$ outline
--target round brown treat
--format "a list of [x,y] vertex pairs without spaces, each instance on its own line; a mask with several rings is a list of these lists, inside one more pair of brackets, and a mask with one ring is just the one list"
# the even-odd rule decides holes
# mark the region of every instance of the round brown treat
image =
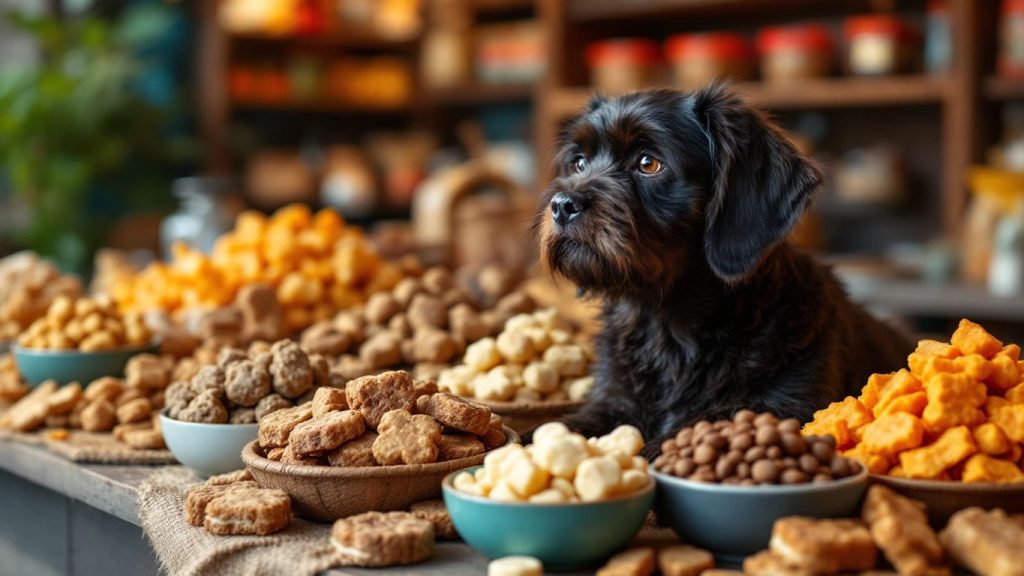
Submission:
[[835,448],[822,438],[819,438],[811,444],[811,453],[823,464],[829,464],[835,455]]
[[83,395],[86,400],[93,401],[102,399],[112,402],[124,391],[124,386],[120,380],[112,377],[102,377],[91,382],[85,390]]
[[694,453],[695,449],[692,445],[690,446],[686,446],[679,449],[678,454],[682,457],[692,457]]
[[415,328],[428,327],[445,328],[447,324],[448,311],[446,306],[436,297],[425,294],[419,294],[414,296],[410,304],[407,315],[410,324]]
[[849,459],[840,456],[841,457],[834,457],[830,464],[831,472],[836,479],[852,475],[855,471],[853,468]]
[[720,451],[728,447],[729,441],[727,437],[718,433],[711,433],[704,436],[702,440],[703,443],[711,446],[717,450]]
[[401,409],[412,411],[415,404],[415,389],[411,378],[407,372],[401,371],[391,371],[382,373],[376,376],[366,376],[349,382],[346,388],[346,396],[349,408],[360,412],[364,416],[367,426],[375,430],[384,414],[392,410]]
[[699,465],[710,464],[714,462],[718,454],[714,447],[707,444],[701,444],[694,449],[694,461]]
[[819,466],[819,462],[815,456],[811,454],[803,454],[799,459],[799,465],[801,470],[808,474],[815,474],[817,471]]
[[144,420],[148,420],[153,410],[152,406],[148,398],[137,398],[126,403],[116,408],[116,415],[118,422],[122,424],[138,422]]
[[693,426],[694,433],[705,433],[711,430],[713,427],[712,423],[708,421],[700,421]]
[[693,459],[685,458],[674,463],[672,470],[673,474],[680,477],[687,477],[694,473],[697,467]]
[[245,351],[239,348],[231,347],[222,348],[217,355],[216,365],[226,371],[228,366],[234,363],[247,359],[247,355]]
[[434,294],[441,294],[450,289],[454,286],[454,279],[450,271],[440,266],[435,266],[425,271],[421,278],[422,284],[425,289]]
[[834,437],[830,435],[825,435],[819,437],[821,441],[827,444],[831,449],[835,450],[836,446],[836,442]]
[[813,476],[812,482],[816,483],[829,482],[833,480],[832,476],[827,473],[818,473]]
[[799,466],[797,459],[793,457],[785,457],[781,459],[782,466],[786,468],[798,468]]
[[767,458],[776,459],[780,459],[783,455],[782,449],[777,445],[767,446],[765,454]]
[[693,431],[691,427],[686,427],[677,432],[675,437],[677,444],[681,447],[690,445],[692,441],[693,437]]
[[262,420],[265,416],[278,410],[290,408],[294,405],[289,401],[277,394],[270,394],[259,401],[255,408],[255,413],[257,421]]
[[404,278],[393,288],[392,295],[402,308],[407,308],[413,297],[414,296],[424,291],[422,284],[418,278]]
[[247,488],[238,488],[228,491],[210,501],[206,506],[204,526],[209,533],[220,535],[267,535],[280,531],[289,525],[291,517],[291,499],[285,491],[273,489]]
[[735,475],[741,479],[745,479],[750,477],[751,471],[751,467],[750,463],[744,461],[740,461],[736,466]]
[[674,451],[678,449],[678,445],[675,438],[664,441],[661,445],[661,449],[662,453]]
[[80,415],[80,421],[82,429],[89,432],[109,431],[114,425],[115,421],[115,406],[110,402],[104,399],[100,399],[91,402],[83,409]]
[[166,447],[164,441],[163,436],[161,431],[150,428],[144,429],[135,429],[124,432],[123,437],[123,441],[132,448],[138,450],[151,450],[162,449]]
[[780,473],[778,465],[772,460],[762,459],[753,463],[751,470],[751,475],[754,480],[763,484],[776,483]]
[[748,422],[752,423],[757,416],[757,415],[754,411],[747,409],[737,411],[733,417],[734,422]]
[[793,468],[784,470],[781,474],[780,481],[784,484],[793,484],[804,483],[809,480],[809,476],[801,470]]
[[[394,366],[400,364],[402,360],[401,339],[397,335],[385,330],[371,337],[360,347],[359,356],[362,365],[359,369],[363,375],[368,371]],[[339,368],[345,371],[345,367],[342,363]]]
[[432,523],[405,512],[370,512],[337,520],[331,530],[332,541],[339,556],[343,559],[345,564],[364,566],[387,566],[411,564],[425,560],[432,555],[435,534]]
[[763,413],[756,416],[752,422],[755,426],[759,427],[767,425],[778,425],[778,418],[770,413]]
[[732,436],[729,440],[729,444],[730,450],[740,450],[745,451],[755,444],[753,435],[747,432],[741,432]]
[[214,365],[206,365],[201,368],[192,379],[190,385],[193,393],[197,396],[206,391],[212,391],[218,399],[223,399],[225,396],[224,390],[225,374],[220,368]]
[[715,482],[716,478],[714,470],[707,468],[701,467],[689,477],[690,480],[698,482],[711,483]]
[[438,461],[444,461],[455,460],[483,454],[487,449],[482,442],[474,436],[465,434],[443,434],[438,444]]
[[715,465],[715,473],[717,478],[721,480],[732,476],[735,472],[736,467],[738,463],[727,457],[723,457],[718,459]]
[[807,444],[803,437],[797,432],[787,432],[782,434],[781,439],[781,445],[785,453],[790,456],[797,457],[807,453]]
[[401,311],[402,307],[391,294],[381,292],[377,292],[370,297],[366,304],[364,312],[367,320],[373,324],[384,325],[394,316]]
[[753,446],[746,451],[744,455],[745,461],[749,463],[753,463],[758,460],[764,459],[766,456],[766,451],[765,447],[761,446]]
[[754,486],[758,483],[757,482],[751,478],[743,478],[739,483],[739,485],[744,486]]
[[214,390],[208,389],[197,395],[179,414],[179,419],[183,421],[201,423],[226,423],[229,419],[229,415],[227,410]]
[[793,418],[790,418],[780,421],[777,427],[781,433],[799,433],[801,429],[801,424],[798,419]]
[[269,394],[271,389],[271,379],[268,371],[249,360],[241,360],[228,365],[224,388],[228,400],[240,406],[247,407],[253,407],[263,398]]
[[272,358],[270,369],[273,390],[285,398],[299,398],[313,387],[314,374],[309,359],[301,349],[298,344],[292,341],[283,340],[274,344],[272,348]]
[[755,441],[757,445],[767,447],[776,445],[780,442],[781,438],[779,431],[773,426],[769,425],[765,425],[758,428],[756,434]]

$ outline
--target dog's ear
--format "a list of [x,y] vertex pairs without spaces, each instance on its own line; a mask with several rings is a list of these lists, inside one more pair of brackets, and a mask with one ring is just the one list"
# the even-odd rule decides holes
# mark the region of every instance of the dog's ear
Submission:
[[704,247],[707,260],[714,273],[728,284],[736,283],[753,271],[765,253],[785,238],[805,210],[822,180],[822,175],[813,163],[800,154],[779,128],[721,84],[714,84],[694,94],[692,100],[694,117],[707,136],[712,171],[711,192],[705,211],[706,216]]

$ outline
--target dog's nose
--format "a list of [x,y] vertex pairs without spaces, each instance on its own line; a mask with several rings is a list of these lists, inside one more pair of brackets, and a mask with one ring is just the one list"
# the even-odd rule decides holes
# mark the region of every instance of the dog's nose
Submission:
[[579,201],[575,200],[568,195],[560,192],[554,195],[550,204],[552,216],[556,224],[563,226],[567,224],[577,217],[583,210],[583,206]]

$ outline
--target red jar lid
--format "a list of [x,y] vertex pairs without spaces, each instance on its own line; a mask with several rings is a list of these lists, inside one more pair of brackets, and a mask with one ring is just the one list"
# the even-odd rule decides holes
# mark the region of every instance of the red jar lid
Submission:
[[926,6],[926,12],[930,14],[933,13],[940,13],[948,11],[948,4],[947,0],[929,0]]
[[844,24],[844,32],[848,40],[862,34],[878,34],[887,35],[899,38],[913,38],[914,34],[911,28],[899,18],[886,15],[866,15],[847,18]]
[[621,63],[643,65],[655,64],[661,61],[661,56],[658,44],[652,40],[639,38],[615,38],[592,43],[587,46],[585,58],[589,66],[612,63]]
[[1024,0],[1003,0],[1002,7],[1002,12],[1005,14],[1017,14],[1024,13]]
[[680,60],[690,58],[716,58],[740,60],[753,58],[754,54],[753,48],[749,41],[742,35],[724,32],[715,33],[682,34],[669,37],[665,45],[668,58],[672,60]]
[[803,50],[825,52],[832,52],[833,44],[831,32],[826,26],[819,24],[802,24],[786,26],[770,27],[760,30],[757,36],[757,42],[758,50],[762,53],[769,53],[779,50]]

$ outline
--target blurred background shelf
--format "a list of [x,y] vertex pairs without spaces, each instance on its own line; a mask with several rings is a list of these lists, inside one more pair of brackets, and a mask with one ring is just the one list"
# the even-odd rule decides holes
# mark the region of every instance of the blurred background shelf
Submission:
[[998,101],[1015,100],[1024,98],[1024,78],[1005,78],[993,74],[985,78],[984,89],[985,95],[990,98]]
[[233,32],[228,35],[228,39],[234,43],[242,43],[265,44],[281,46],[296,46],[319,47],[342,49],[362,49],[408,51],[416,49],[418,38],[414,37],[406,38],[393,38],[369,31],[354,29],[347,29],[328,33],[300,35],[290,34],[277,34],[258,32]]
[[535,86],[530,83],[498,84],[472,83],[457,87],[441,89],[435,89],[427,91],[425,101],[433,106],[483,106],[492,104],[513,103],[524,103],[534,98]]

